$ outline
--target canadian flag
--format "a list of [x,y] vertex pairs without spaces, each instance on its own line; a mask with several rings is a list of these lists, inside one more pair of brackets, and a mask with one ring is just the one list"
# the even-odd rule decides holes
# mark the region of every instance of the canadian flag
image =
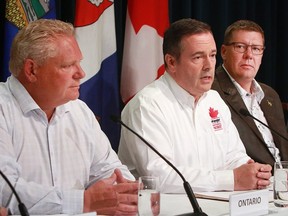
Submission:
[[165,31],[169,25],[168,4],[168,0],[149,0],[143,1],[127,0],[127,10],[125,34],[124,47],[122,66],[120,91],[123,103],[126,103],[140,90],[145,86],[160,76],[164,73],[163,55],[162,50],[163,36]]

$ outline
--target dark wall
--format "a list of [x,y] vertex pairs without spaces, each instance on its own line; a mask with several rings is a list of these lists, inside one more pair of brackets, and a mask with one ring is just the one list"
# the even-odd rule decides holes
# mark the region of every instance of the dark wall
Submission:
[[[288,19],[288,1],[282,0],[200,0],[184,0],[178,1],[174,0],[170,0],[170,14],[172,22],[181,18],[189,17],[198,19],[211,25],[217,45],[219,51],[223,38],[224,32],[227,26],[239,19],[249,19],[258,23],[263,29],[265,33],[266,43],[266,49],[262,60],[262,64],[256,78],[257,80],[265,83],[273,87],[279,94],[282,100],[286,102],[288,101],[287,91],[288,81],[288,65],[284,62],[288,62],[288,52],[285,51],[288,47],[287,41],[288,35],[288,25],[286,24]],[[218,51],[217,64],[218,66],[221,62],[220,53]]]
[[[0,64],[3,65],[3,58],[4,52],[3,48],[1,48],[2,47],[3,47],[2,43],[4,40],[4,26],[5,10],[5,5],[6,1],[2,1],[4,0],[0,1],[0,59]],[[3,79],[2,72],[0,68],[0,81],[4,80]]]
[[[288,102],[287,88],[288,84],[288,60],[288,27],[287,23],[288,19],[288,1],[284,0],[169,0],[169,5],[170,23],[182,18],[194,18],[206,22],[211,25],[217,45],[218,51],[220,49],[225,29],[233,22],[239,19],[249,19],[255,21],[262,27],[265,32],[266,42],[266,49],[263,57],[262,64],[256,78],[257,80],[265,83],[273,87],[278,92],[283,102]],[[119,68],[121,68],[121,61],[124,35],[126,6],[127,1],[119,0],[115,0],[115,10],[117,30],[117,39],[119,55]],[[220,51],[218,52],[217,59],[217,66],[221,63]]]

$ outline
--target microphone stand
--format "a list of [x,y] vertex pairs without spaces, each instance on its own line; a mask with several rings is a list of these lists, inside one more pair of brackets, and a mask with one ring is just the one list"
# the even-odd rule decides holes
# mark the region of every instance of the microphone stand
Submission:
[[249,111],[243,108],[242,107],[239,111],[242,115],[246,117],[247,116],[252,118],[257,121],[261,124],[263,125],[276,134],[280,137],[287,141],[288,143],[288,138],[287,138],[283,135],[278,132],[270,127],[266,124],[255,117],[251,114],[250,113]]
[[188,197],[194,211],[193,213],[189,213],[181,214],[181,216],[183,215],[184,216],[188,215],[193,216],[207,216],[207,214],[203,212],[197,201],[194,193],[191,186],[190,186],[189,182],[187,182],[183,175],[180,172],[174,165],[161,154],[149,143],[141,136],[125,124],[123,122],[121,119],[115,116],[111,116],[112,121],[119,123],[127,129],[134,134],[141,140],[150,148],[160,157],[171,167],[172,167],[181,178],[183,181],[183,185],[186,193]]
[[25,204],[21,202],[21,200],[16,191],[12,185],[9,180],[0,169],[0,174],[9,186],[10,187],[18,202],[19,203],[18,208],[20,212],[21,216],[29,216],[29,213],[25,205],[23,205]]

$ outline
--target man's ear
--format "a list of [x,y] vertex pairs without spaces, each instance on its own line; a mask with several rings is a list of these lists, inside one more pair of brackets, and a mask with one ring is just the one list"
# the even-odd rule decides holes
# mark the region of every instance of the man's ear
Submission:
[[221,56],[224,61],[226,58],[226,54],[227,50],[225,45],[222,45],[221,48]]
[[26,59],[24,63],[24,74],[28,81],[33,82],[37,80],[36,73],[37,68],[37,64],[31,59]]
[[165,56],[165,61],[168,69],[170,73],[174,73],[176,69],[176,61],[175,57],[171,56],[173,55],[167,54]]

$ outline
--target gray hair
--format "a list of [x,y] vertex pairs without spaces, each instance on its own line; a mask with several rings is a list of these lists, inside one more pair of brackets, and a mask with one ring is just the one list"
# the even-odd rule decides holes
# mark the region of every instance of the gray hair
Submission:
[[57,46],[55,41],[61,39],[62,36],[74,36],[74,28],[72,24],[63,22],[59,20],[43,19],[39,19],[30,23],[18,32],[13,40],[10,53],[9,69],[12,74],[17,77],[22,69],[24,63],[26,59],[33,59],[36,63],[40,65],[44,63],[47,58],[54,57],[57,53]]

